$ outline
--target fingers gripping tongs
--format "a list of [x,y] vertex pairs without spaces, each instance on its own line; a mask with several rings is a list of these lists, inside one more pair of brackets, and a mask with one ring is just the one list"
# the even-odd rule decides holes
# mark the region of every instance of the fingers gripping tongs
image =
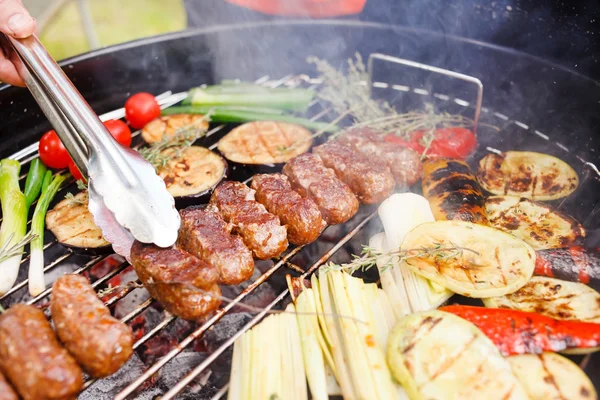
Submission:
[[35,36],[24,39],[8,38],[18,56],[13,58],[18,70],[38,104],[55,129],[75,163],[84,176],[88,176],[89,209],[107,241],[112,243],[115,252],[129,259],[130,249],[134,239],[144,243],[154,243],[162,248],[174,244],[180,224],[180,217],[174,205],[174,199],[168,192],[163,181],[156,173],[152,165],[145,160],[135,151],[122,146],[114,140],[88,104]]

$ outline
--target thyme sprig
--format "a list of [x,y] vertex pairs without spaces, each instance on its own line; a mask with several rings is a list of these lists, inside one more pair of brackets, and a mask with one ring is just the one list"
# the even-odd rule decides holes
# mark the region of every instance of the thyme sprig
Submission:
[[22,255],[24,253],[22,248],[29,243],[38,236],[30,232],[25,236],[21,240],[14,244],[9,247],[9,244],[12,240],[14,234],[11,234],[6,242],[0,249],[0,263],[5,261],[16,256]]
[[326,273],[332,270],[345,271],[352,274],[359,270],[364,271],[377,266],[377,260],[382,257],[389,257],[388,261],[381,267],[381,272],[384,272],[396,263],[406,262],[411,259],[416,258],[432,259],[436,262],[447,260],[452,260],[462,258],[465,252],[470,252],[479,256],[480,253],[472,249],[460,246],[452,242],[445,244],[435,242],[432,246],[428,247],[423,246],[419,248],[393,251],[388,253],[384,253],[372,247],[365,245],[362,246],[361,255],[353,255],[353,260],[349,263],[340,265],[329,263],[321,267],[321,271]]
[[141,148],[138,152],[157,169],[165,167],[170,159],[178,157],[197,140],[205,136],[207,131],[202,122],[210,121],[210,111],[200,119],[189,125],[178,129],[171,137],[165,134],[161,140],[147,147]]

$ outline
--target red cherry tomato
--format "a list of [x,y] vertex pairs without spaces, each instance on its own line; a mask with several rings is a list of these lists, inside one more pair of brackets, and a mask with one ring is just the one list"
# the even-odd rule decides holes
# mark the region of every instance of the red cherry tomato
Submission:
[[103,123],[107,129],[116,140],[121,144],[126,147],[130,147],[132,140],[132,136],[131,131],[127,124],[121,120],[108,120]]
[[68,164],[68,168],[71,174],[75,180],[80,180],[84,182],[88,181],[83,177],[83,176],[75,164],[74,161],[70,160]]
[[45,133],[42,137],[39,143],[39,150],[40,158],[47,167],[58,169],[66,168],[68,165],[70,160],[70,156],[54,130],[52,130]]
[[431,145],[429,150],[427,153],[428,156],[437,156],[455,158],[466,158],[474,151],[477,145],[477,141],[475,136],[469,129],[458,127],[454,127],[452,128],[443,128],[435,130],[435,138]]
[[154,96],[148,93],[143,92],[135,94],[128,99],[125,104],[125,109],[126,119],[133,128],[137,129],[141,129],[149,122],[159,117],[161,112],[160,107]]

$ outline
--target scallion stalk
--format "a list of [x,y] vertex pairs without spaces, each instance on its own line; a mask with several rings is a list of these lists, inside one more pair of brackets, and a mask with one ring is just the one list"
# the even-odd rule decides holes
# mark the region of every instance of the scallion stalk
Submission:
[[22,247],[14,248],[14,245],[20,243],[25,236],[26,230],[28,213],[27,202],[25,196],[21,191],[19,185],[19,176],[21,165],[17,160],[5,159],[0,162],[0,201],[2,209],[3,220],[0,230],[0,249],[11,249],[11,256],[0,263],[0,295],[4,294],[11,289],[17,279],[22,255]]
[[38,197],[41,192],[44,179],[46,172],[48,171],[46,166],[43,164],[39,158],[35,158],[31,163],[29,171],[26,180],[25,184],[24,193],[26,200],[27,208],[29,209],[31,205]]
[[265,108],[247,108],[229,107],[185,106],[177,106],[164,109],[161,115],[184,114],[204,114],[211,113],[211,121],[215,122],[230,123],[236,123],[254,121],[277,121],[298,124],[314,131],[336,132],[340,129],[336,126],[323,122],[312,121],[308,119],[285,114],[264,113]]
[[250,106],[269,107],[292,111],[302,111],[306,110],[309,104],[313,99],[315,94],[313,90],[298,88],[271,88],[258,85],[248,84],[239,84],[237,85],[227,84],[225,85],[215,85],[202,88],[194,88],[189,91],[188,100],[193,105],[216,106],[224,106],[237,105]]
[[32,218],[31,231],[35,236],[30,245],[31,251],[29,270],[29,291],[32,296],[36,296],[40,293],[45,290],[44,267],[44,256],[43,249],[44,239],[45,217],[50,203],[59,190],[62,184],[66,179],[67,175],[58,174],[47,187],[43,188],[40,198],[37,204]]

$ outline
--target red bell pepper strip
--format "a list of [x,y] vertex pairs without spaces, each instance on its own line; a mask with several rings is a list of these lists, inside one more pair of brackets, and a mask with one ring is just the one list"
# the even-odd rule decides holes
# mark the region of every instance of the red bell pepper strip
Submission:
[[566,248],[550,249],[537,251],[535,270],[536,275],[546,276],[574,282],[580,282],[588,285],[596,290],[600,290],[600,249],[585,249],[579,246],[574,246]]
[[600,324],[586,322],[558,320],[535,313],[517,311],[508,309],[453,305],[439,308],[439,310],[454,314],[474,324],[489,338],[494,342],[496,346],[504,356],[530,353],[537,354],[544,352],[559,352],[567,349],[600,347]]

